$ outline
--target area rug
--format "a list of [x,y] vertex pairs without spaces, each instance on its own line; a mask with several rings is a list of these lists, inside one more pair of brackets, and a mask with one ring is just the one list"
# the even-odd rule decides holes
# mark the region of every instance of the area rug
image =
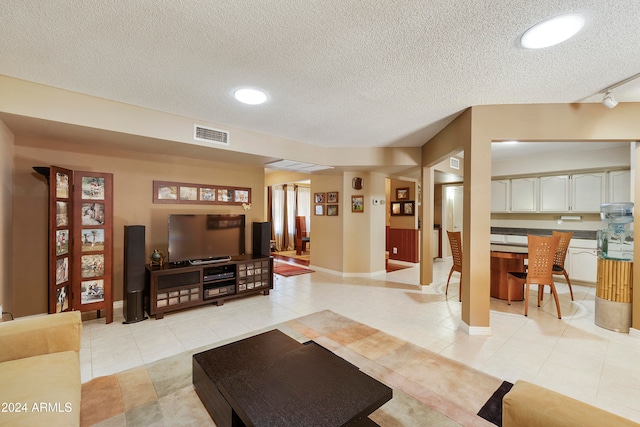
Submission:
[[288,277],[293,276],[310,273],[315,271],[307,268],[300,267],[285,263],[278,263],[274,267],[274,273],[283,276]]
[[267,328],[219,342],[113,375],[96,378],[82,385],[81,425],[105,427],[114,426],[215,426],[194,390],[192,384],[192,355],[199,352],[276,328],[300,342],[312,340],[353,364],[369,375],[393,388],[393,398],[369,416],[372,420],[382,426],[478,426],[493,427],[490,422],[477,415],[480,409],[502,382],[496,378],[328,310],[325,310]]
[[513,386],[511,382],[504,381],[484,405],[478,413],[478,415],[487,420],[500,427],[502,426],[502,401],[504,396],[510,391]]

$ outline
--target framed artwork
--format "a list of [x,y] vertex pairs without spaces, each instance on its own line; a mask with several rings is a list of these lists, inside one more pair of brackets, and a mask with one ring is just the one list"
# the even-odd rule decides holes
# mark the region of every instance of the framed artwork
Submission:
[[104,301],[105,290],[104,289],[104,280],[101,279],[97,280],[81,281],[81,304],[87,304]]
[[338,203],[338,192],[327,192],[327,203]]
[[197,204],[236,205],[251,204],[251,188],[202,184],[183,183],[177,182],[153,181],[153,203],[169,203],[174,204],[178,203]]
[[315,205],[315,209],[314,211],[315,215],[320,216],[324,215],[324,205]]
[[81,235],[82,236],[81,251],[84,252],[103,251],[105,246],[105,240],[104,229],[83,229]]
[[69,295],[68,286],[62,286],[56,290],[56,313],[60,313],[69,309]]
[[327,205],[327,216],[338,216],[338,209],[339,205]]
[[97,254],[93,255],[83,255],[81,258],[81,278],[90,278],[95,277],[104,276],[105,270],[105,263],[104,254]]
[[326,202],[326,196],[324,192],[320,192],[322,193],[314,193],[314,202],[317,204],[322,204]]
[[56,255],[58,256],[66,254],[69,252],[69,230],[56,230]]
[[104,178],[99,177],[83,176],[81,182],[82,193],[81,198],[87,200],[105,200],[105,182]]
[[351,201],[352,208],[352,212],[361,213],[365,212],[364,211],[364,196],[362,195],[356,195],[352,196],[352,203]]
[[180,189],[180,200],[194,201],[197,200],[198,188],[196,187],[181,186]]
[[403,187],[405,188],[397,188],[396,191],[396,200],[408,200],[409,198],[409,190],[411,190],[407,187]]
[[409,201],[407,202],[403,202],[402,207],[403,215],[409,216],[413,216],[415,213],[415,202],[413,201]]
[[69,203],[65,202],[57,201],[56,204],[56,226],[60,227],[69,226]]
[[58,285],[69,281],[69,257],[65,257],[56,260],[56,285]]
[[235,190],[234,193],[234,202],[239,203],[248,203],[249,201],[249,191],[247,190]]
[[200,188],[200,193],[199,200],[202,201],[215,201],[215,196],[216,194],[215,189],[211,188],[204,187]]
[[391,202],[391,215],[402,215],[402,203],[400,202]]
[[57,172],[55,176],[56,176],[55,187],[55,198],[69,198],[69,175],[65,173]]
[[105,208],[103,203],[82,203],[81,210],[81,225],[86,226],[93,226],[104,225],[105,219]]

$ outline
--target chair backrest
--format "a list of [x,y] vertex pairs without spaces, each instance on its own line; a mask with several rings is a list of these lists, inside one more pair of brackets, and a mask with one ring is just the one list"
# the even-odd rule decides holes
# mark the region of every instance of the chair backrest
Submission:
[[560,238],[560,236],[540,236],[528,235],[528,259],[527,282],[537,284],[551,284],[553,281],[553,268],[555,255]]
[[458,271],[462,271],[462,250],[461,231],[453,232],[447,231],[447,233],[451,249],[453,260],[453,266],[454,270]]
[[553,230],[552,233],[553,236],[560,236],[560,238],[554,259],[554,264],[564,268],[565,261],[569,244],[573,234],[573,232],[562,232]]
[[296,216],[295,221],[295,225],[296,229],[295,231],[296,235],[296,239],[301,239],[302,237],[306,237],[307,232],[306,231],[306,218],[303,216]]

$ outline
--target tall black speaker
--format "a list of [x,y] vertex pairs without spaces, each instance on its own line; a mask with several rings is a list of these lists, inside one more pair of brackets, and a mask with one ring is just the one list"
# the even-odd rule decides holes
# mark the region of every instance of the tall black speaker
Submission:
[[123,283],[124,287],[123,298],[123,313],[125,320],[123,323],[134,323],[147,319],[144,314],[145,269],[146,258],[145,253],[145,227],[141,225],[132,225],[124,227],[124,278]]
[[270,256],[271,226],[269,222],[253,222],[253,247],[252,245],[254,255]]

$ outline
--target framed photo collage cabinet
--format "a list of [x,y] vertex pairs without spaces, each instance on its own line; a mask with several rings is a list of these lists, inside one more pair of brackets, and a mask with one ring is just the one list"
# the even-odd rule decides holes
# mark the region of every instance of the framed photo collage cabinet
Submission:
[[77,310],[84,312],[98,310],[98,315],[103,308],[106,312],[106,323],[113,322],[113,273],[112,269],[113,255],[113,175],[109,173],[74,171],[51,165],[49,174],[49,313]]

